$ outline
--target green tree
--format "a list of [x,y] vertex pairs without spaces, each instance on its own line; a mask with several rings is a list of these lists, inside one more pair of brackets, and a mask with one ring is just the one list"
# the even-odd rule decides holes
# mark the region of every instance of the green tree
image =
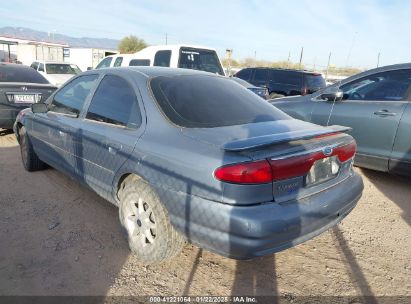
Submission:
[[144,40],[137,37],[133,35],[129,35],[129,36],[123,38],[120,42],[118,46],[118,50],[122,53],[128,54],[129,53],[134,53],[148,46]]

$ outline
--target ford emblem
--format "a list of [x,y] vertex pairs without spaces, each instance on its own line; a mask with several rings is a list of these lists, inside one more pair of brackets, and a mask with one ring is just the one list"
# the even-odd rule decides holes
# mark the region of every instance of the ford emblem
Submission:
[[333,151],[333,148],[329,147],[325,147],[327,148],[323,149],[323,153],[325,156],[329,156],[332,155]]

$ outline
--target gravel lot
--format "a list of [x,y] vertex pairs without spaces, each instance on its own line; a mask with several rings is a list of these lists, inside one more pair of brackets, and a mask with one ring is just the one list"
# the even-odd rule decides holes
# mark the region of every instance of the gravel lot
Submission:
[[364,178],[365,191],[357,207],[340,225],[316,238],[294,248],[269,256],[249,261],[234,261],[200,249],[188,244],[181,254],[171,261],[159,265],[146,267],[130,254],[119,225],[117,208],[54,169],[33,173],[26,172],[21,163],[19,148],[13,134],[0,130],[0,295],[221,295],[282,295],[288,297],[303,295],[323,295],[362,296],[411,295],[411,179],[356,168]]

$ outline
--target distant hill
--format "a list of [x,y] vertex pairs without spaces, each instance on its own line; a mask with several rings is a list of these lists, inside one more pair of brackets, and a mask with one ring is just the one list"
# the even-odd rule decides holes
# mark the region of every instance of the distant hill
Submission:
[[28,28],[18,27],[2,27],[0,30],[0,35],[5,36],[24,39],[43,41],[59,43],[65,43],[72,47],[88,47],[117,50],[119,40],[110,39],[104,38],[91,38],[87,37],[77,38],[61,34],[55,33],[50,34],[46,32],[39,31]]

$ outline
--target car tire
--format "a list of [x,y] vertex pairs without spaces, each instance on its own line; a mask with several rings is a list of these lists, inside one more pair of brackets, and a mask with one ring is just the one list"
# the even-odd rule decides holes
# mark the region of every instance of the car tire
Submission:
[[119,216],[121,224],[126,232],[130,249],[138,258],[148,264],[157,263],[171,258],[180,253],[185,244],[185,240],[175,229],[171,224],[168,213],[155,191],[142,179],[132,175],[128,177],[123,181],[118,194],[120,203],[119,206]]
[[21,154],[23,165],[26,170],[30,172],[41,170],[46,168],[46,164],[40,160],[34,150],[30,139],[26,131],[25,127],[21,127],[19,130],[19,141]]
[[274,99],[284,97],[284,95],[282,94],[277,93],[274,92],[270,93],[269,98],[270,99]]

